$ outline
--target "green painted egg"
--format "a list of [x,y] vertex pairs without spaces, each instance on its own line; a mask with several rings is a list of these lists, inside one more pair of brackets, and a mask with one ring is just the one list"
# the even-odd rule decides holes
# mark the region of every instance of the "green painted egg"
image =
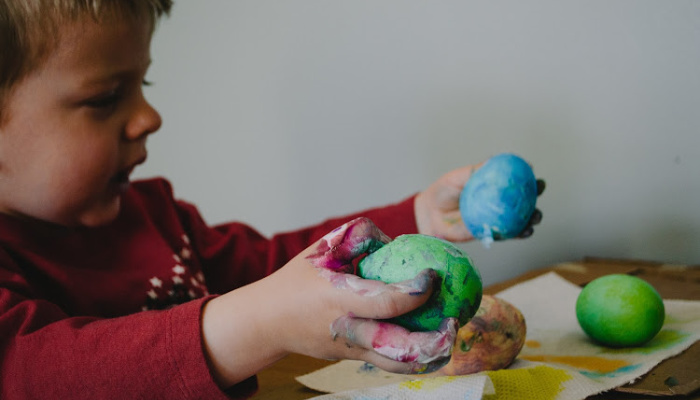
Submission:
[[366,279],[380,280],[387,283],[394,283],[414,278],[421,271],[427,268],[433,268],[441,279],[440,286],[436,288],[428,301],[420,307],[408,313],[392,319],[391,321],[412,331],[424,331],[437,330],[442,320],[448,317],[457,317],[460,326],[465,325],[478,310],[482,296],[482,282],[479,272],[473,265],[467,254],[450,242],[435,237],[418,234],[407,234],[398,237],[361,260],[358,265],[358,275]]
[[665,308],[661,297],[654,287],[640,278],[634,276],[622,274],[611,274],[596,279],[587,284],[579,294],[576,305],[576,313],[579,324],[586,334],[596,341],[606,346],[615,347],[628,347],[639,346],[651,340],[662,328],[665,317]]

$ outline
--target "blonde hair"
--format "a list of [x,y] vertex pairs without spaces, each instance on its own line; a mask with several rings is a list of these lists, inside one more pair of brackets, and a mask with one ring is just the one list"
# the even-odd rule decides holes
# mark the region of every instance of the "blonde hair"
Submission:
[[91,17],[98,22],[107,22],[123,19],[145,19],[150,22],[153,29],[161,16],[169,13],[172,6],[172,0],[0,0],[0,78],[0,126],[5,121],[5,102],[13,87],[24,77],[40,64],[57,42],[59,27],[63,24],[87,17]]

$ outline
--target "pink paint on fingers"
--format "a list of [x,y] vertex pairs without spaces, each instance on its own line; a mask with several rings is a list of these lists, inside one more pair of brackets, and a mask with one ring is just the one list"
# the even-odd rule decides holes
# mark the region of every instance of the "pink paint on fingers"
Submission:
[[405,362],[414,362],[425,364],[450,357],[458,329],[457,319],[451,318],[445,320],[438,331],[422,332],[410,332],[396,325],[385,323],[380,323],[379,328],[372,338],[372,346],[378,353],[395,360]]
[[447,363],[451,354],[458,328],[457,320],[453,318],[445,319],[438,331],[422,332],[411,332],[397,325],[349,316],[345,316],[335,320],[331,326],[331,332],[334,339],[340,337],[344,338],[347,345],[351,347],[357,345],[365,348],[372,349],[383,356],[396,361],[413,364],[413,373],[423,373],[433,371]]
[[359,217],[335,229],[323,237],[312,255],[307,257],[315,266],[341,272],[352,272],[352,260],[365,253],[370,253],[374,251],[390,241],[391,239],[377,228],[370,219],[363,217]]

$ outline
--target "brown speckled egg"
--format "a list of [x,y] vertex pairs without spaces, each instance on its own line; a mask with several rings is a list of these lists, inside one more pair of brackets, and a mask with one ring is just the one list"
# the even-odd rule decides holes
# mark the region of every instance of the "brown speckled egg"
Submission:
[[524,317],[515,306],[499,298],[488,295],[483,295],[480,307],[470,322],[459,329],[454,349],[450,361],[440,372],[445,375],[465,375],[487,370],[496,370],[504,368],[511,364],[523,347],[526,336],[526,325]]

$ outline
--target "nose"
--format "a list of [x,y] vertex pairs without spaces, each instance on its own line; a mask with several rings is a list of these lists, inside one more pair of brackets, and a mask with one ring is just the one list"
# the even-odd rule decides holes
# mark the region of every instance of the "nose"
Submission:
[[128,140],[136,140],[155,132],[160,128],[162,121],[160,114],[143,98],[142,98],[138,107],[132,115],[127,124],[125,131],[125,135]]

